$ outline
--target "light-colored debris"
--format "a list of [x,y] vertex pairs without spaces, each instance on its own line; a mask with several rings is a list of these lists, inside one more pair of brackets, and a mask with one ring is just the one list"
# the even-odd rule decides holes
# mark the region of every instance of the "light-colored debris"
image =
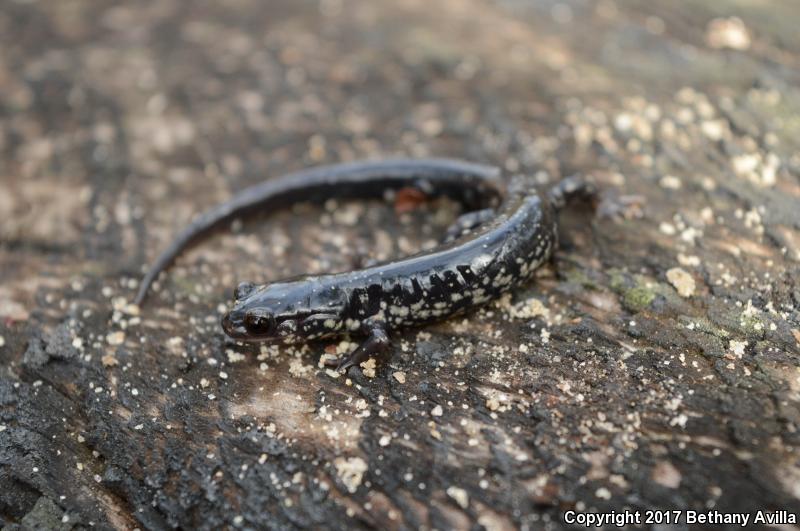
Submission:
[[748,345],[748,341],[730,340],[729,345],[729,350],[735,355],[740,358],[743,356]]
[[376,374],[375,370],[377,366],[376,360],[374,358],[370,358],[360,364],[364,375],[368,378],[374,378]]
[[677,256],[678,261],[681,266],[690,267],[696,267],[700,265],[700,260],[698,256],[694,255],[685,255],[679,252]]
[[121,345],[125,340],[125,333],[122,331],[110,332],[105,338],[109,345],[116,346]]
[[451,486],[446,489],[447,495],[451,498],[463,509],[467,509],[469,505],[469,496],[466,490],[459,487]]
[[677,291],[680,296],[686,298],[691,297],[695,292],[696,286],[695,281],[691,274],[681,268],[677,267],[667,270],[666,275],[667,279],[670,283]]
[[297,377],[301,377],[306,376],[313,371],[313,366],[304,364],[301,358],[295,358],[290,361],[289,368],[289,372],[292,376]]
[[231,349],[226,350],[226,355],[228,359],[229,363],[237,363],[244,360],[246,356]]
[[509,314],[512,318],[523,319],[528,319],[541,316],[546,319],[549,317],[550,313],[549,309],[539,300],[535,298],[531,298],[520,302],[510,307]]
[[685,414],[680,414],[671,419],[669,423],[670,426],[678,426],[682,428],[685,428],[688,421],[688,416]]
[[348,458],[338,457],[333,461],[340,479],[350,493],[355,493],[360,485],[362,481],[364,473],[368,470],[368,465],[361,457],[352,457]]
[[665,175],[660,179],[659,183],[662,188],[673,190],[679,190],[682,186],[682,181],[677,177],[673,175]]
[[728,18],[716,18],[710,21],[707,27],[706,34],[706,41],[709,46],[716,49],[720,49],[725,48],[737,50],[746,50],[750,48],[751,44],[751,39],[750,34],[744,22],[739,17],[732,17]]
[[682,479],[682,475],[678,469],[668,461],[658,461],[652,471],[651,476],[654,482],[668,488],[674,489],[679,487]]
[[602,487],[598,488],[595,492],[595,496],[598,498],[605,500],[609,500],[611,497],[611,493],[608,488]]
[[168,349],[173,355],[180,356],[184,351],[184,339],[179,336],[173,336],[167,340],[166,344]]

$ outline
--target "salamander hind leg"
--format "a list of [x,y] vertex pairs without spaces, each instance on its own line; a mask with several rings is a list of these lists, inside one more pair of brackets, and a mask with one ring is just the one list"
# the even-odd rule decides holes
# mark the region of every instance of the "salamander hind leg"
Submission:
[[390,344],[385,322],[378,320],[368,320],[362,325],[368,336],[364,342],[351,353],[339,361],[335,360],[326,362],[327,365],[334,366],[337,371],[345,372],[351,367],[359,364],[365,361],[370,357],[386,351]]
[[490,208],[479,210],[465,213],[458,217],[452,225],[447,230],[443,242],[449,242],[462,236],[473,230],[482,224],[494,218],[496,214],[495,210]]
[[594,200],[598,193],[595,184],[579,176],[570,176],[561,180],[548,191],[547,195],[550,202],[556,210],[560,210],[570,202],[574,200]]

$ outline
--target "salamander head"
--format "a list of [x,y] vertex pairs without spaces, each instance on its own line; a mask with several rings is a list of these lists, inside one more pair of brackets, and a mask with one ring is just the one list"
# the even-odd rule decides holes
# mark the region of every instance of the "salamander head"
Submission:
[[281,282],[260,286],[247,282],[240,283],[234,291],[235,302],[232,309],[223,316],[221,323],[226,334],[235,339],[243,341],[272,342],[297,342],[334,335],[343,327],[344,320],[342,316],[343,302],[340,290],[322,287],[314,278],[307,277],[301,280]]

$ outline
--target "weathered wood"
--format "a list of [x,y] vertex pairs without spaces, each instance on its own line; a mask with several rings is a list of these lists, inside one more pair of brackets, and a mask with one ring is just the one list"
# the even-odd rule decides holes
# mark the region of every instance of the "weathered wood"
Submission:
[[[295,528],[535,528],[561,525],[563,510],[669,509],[800,510],[798,446],[800,341],[800,120],[798,8],[794,2],[487,2],[472,0],[433,2],[185,2],[163,1],[107,6],[90,1],[0,3],[0,462],[0,515],[7,528]],[[390,358],[341,378],[319,366],[319,355],[349,344],[260,349],[228,342],[218,326],[220,308],[238,279],[265,281],[298,273],[347,269],[365,260],[400,255],[436,241],[458,211],[447,203],[396,216],[390,205],[350,203],[278,213],[213,238],[181,258],[138,314],[128,306],[143,268],[194,213],[263,178],[317,163],[400,154],[450,156],[491,163],[550,182],[574,172],[593,175],[605,195],[598,215],[578,208],[563,215],[562,249],[536,282],[510,298],[465,318],[395,336]]]

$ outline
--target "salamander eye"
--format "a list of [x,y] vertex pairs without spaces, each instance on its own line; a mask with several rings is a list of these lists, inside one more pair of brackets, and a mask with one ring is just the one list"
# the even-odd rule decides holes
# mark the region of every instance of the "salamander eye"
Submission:
[[255,284],[251,282],[240,282],[234,291],[234,299],[238,301],[242,300],[252,293],[255,288]]
[[275,324],[275,318],[271,313],[261,310],[255,310],[246,313],[244,320],[244,324],[247,331],[256,334],[266,334],[271,332]]

